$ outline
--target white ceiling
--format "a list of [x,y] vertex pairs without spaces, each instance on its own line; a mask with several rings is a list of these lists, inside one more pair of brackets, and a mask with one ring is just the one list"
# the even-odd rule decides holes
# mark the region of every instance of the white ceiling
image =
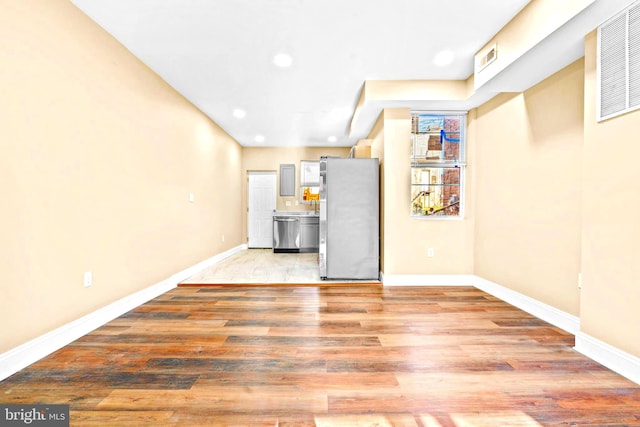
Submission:
[[[74,4],[109,32],[134,54],[244,146],[351,146],[363,135],[349,135],[349,126],[364,80],[444,79],[449,80],[467,79],[473,72],[473,59],[476,52],[531,0],[172,0],[71,0]],[[571,45],[572,55],[558,55],[567,63],[579,57],[584,29],[580,28],[571,40],[564,36],[553,43],[555,50],[566,39]],[[434,65],[434,56],[445,48],[454,52],[453,62],[446,66]],[[290,68],[278,68],[272,61],[277,53],[287,53],[294,59]],[[233,109],[246,110],[246,116],[240,119],[233,116]],[[265,142],[256,143],[255,135],[264,135]],[[337,142],[328,142],[328,136],[336,136]]]

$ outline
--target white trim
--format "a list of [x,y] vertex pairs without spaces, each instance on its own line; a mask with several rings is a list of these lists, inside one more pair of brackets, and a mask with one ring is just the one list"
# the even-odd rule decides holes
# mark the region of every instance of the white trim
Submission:
[[580,319],[576,316],[570,314],[525,295],[475,275],[475,287],[496,297],[504,301],[569,333],[575,335],[579,333],[580,329]]
[[[634,382],[640,385],[640,359],[580,331],[580,319],[546,304],[480,277],[472,275],[385,275],[380,271],[380,278],[384,286],[473,286],[576,336],[575,350]],[[180,283],[203,269],[209,267],[242,250],[247,250],[247,245],[243,244],[210,258],[184,270],[158,283],[119,300],[102,308],[6,352],[0,355],[0,382],[4,379],[86,334],[144,303],[174,288]]]
[[575,335],[580,331],[580,319],[577,317],[510,289],[475,275],[384,275],[381,271],[380,276],[383,286],[472,286],[504,301],[553,325]]
[[580,353],[634,382],[640,385],[640,358],[627,353],[580,331],[580,319],[575,316],[520,293],[477,276],[471,275],[384,275],[381,271],[380,276],[384,286],[472,286],[506,302],[547,322],[575,336],[576,342],[574,349]]
[[380,276],[384,286],[474,286],[474,275],[389,275],[383,275],[381,272]]
[[599,363],[617,373],[634,382],[640,385],[640,358],[634,356],[580,331],[576,336],[576,344],[574,349],[580,353]]
[[15,373],[99,327],[150,300],[174,288],[180,283],[198,272],[242,250],[246,249],[246,245],[241,245],[203,261],[149,287],[134,293],[93,312],[27,342],[0,355],[0,381]]

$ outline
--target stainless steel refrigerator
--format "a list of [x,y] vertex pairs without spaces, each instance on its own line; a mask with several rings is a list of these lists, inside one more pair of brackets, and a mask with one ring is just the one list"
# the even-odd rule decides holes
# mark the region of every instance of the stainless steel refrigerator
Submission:
[[344,158],[322,157],[320,161],[320,189],[319,258],[320,278],[325,279],[351,279],[356,280],[379,279],[379,159]]

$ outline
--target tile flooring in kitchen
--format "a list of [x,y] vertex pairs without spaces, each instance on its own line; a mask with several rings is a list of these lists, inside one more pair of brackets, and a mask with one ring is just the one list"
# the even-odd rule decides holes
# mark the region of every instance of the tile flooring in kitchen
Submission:
[[320,279],[317,253],[273,253],[273,249],[247,249],[239,252],[210,267],[205,269],[182,282],[182,284],[271,284],[275,283],[286,284],[310,284],[327,282]]
[[197,273],[181,283],[185,285],[204,284],[321,284],[344,283],[364,283],[368,284],[381,282],[373,280],[362,281],[358,280],[351,281],[347,280],[321,280],[319,275],[318,258],[318,253],[274,253],[272,249],[247,249],[239,252]]

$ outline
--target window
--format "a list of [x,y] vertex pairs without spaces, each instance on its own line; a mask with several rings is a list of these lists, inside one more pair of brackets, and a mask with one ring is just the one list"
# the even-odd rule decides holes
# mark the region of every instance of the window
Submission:
[[302,160],[300,168],[300,199],[303,204],[311,204],[319,202],[320,165],[320,161],[310,161]]
[[411,216],[417,218],[463,218],[463,188],[465,164],[465,144],[466,112],[413,112],[411,116],[412,121],[411,144]]

